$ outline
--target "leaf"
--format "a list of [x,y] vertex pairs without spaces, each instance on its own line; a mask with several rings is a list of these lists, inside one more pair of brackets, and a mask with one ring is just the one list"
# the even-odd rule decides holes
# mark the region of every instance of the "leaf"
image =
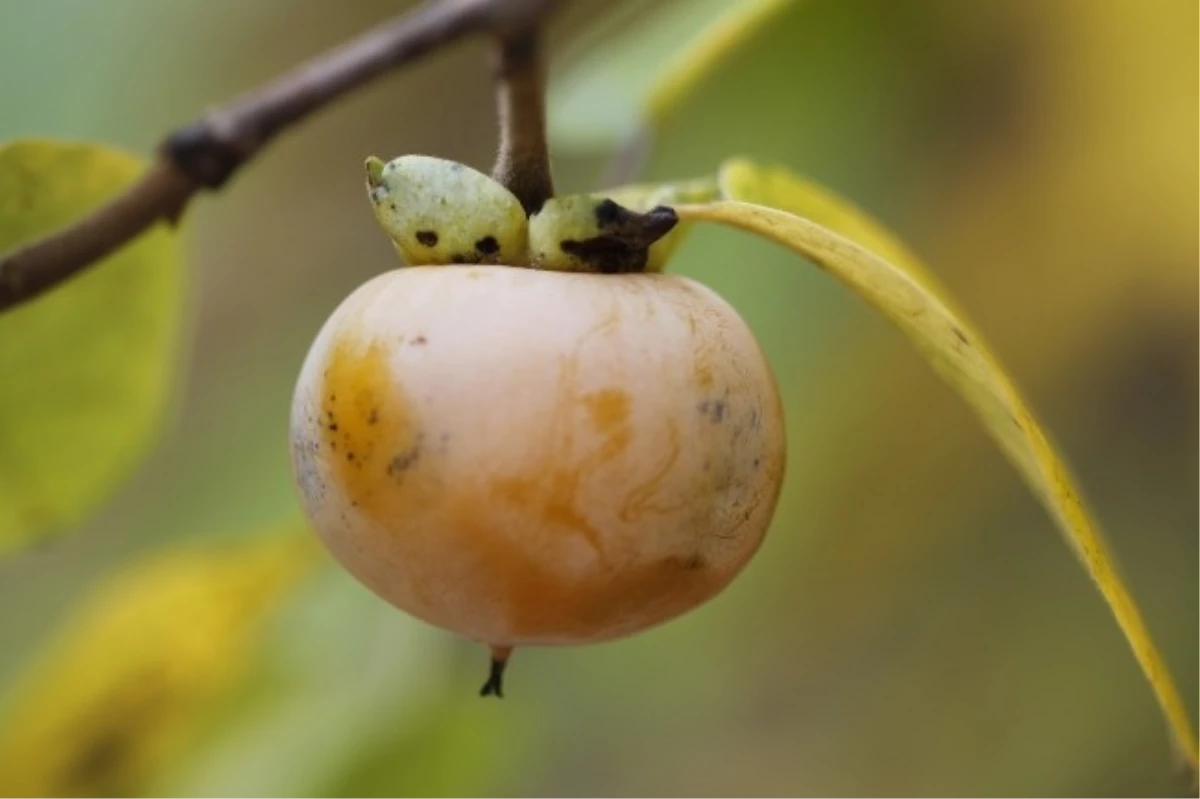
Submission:
[[[609,149],[630,140],[645,126],[652,126],[728,55],[743,44],[796,0],[744,0],[734,4],[724,0],[677,0],[656,5],[631,26],[600,47],[585,41],[586,54],[575,60],[571,67],[553,74],[549,88],[548,121],[552,141],[583,150]],[[621,23],[621,10],[609,23]]]
[[16,682],[0,726],[0,796],[108,796],[144,794],[151,779],[184,751],[206,708],[225,693],[245,671],[254,652],[261,623],[313,565],[317,548],[308,534],[269,535],[250,544],[216,548],[180,546],[153,555],[109,577],[86,595]]
[[902,241],[848,200],[819,184],[800,177],[783,167],[764,167],[742,158],[732,158],[722,164],[718,173],[718,183],[721,197],[787,211],[807,219],[853,241],[899,267],[926,290],[948,303],[944,290],[935,278]]
[[[94,267],[43,296],[0,315],[0,553],[8,552],[81,521],[127,478],[146,451],[165,409],[180,334],[184,279],[179,241],[165,226],[158,226]],[[97,145],[28,140],[0,146],[0,253],[69,223],[101,203],[137,177],[145,165],[132,155]]]
[[[246,692],[222,715],[213,735],[190,745],[187,759],[153,784],[153,796],[292,796],[310,794],[353,770],[365,751],[391,735],[420,735],[420,726],[453,676],[451,643],[437,629],[397,612],[332,563],[308,582],[274,623]],[[422,768],[420,763],[396,763],[409,771]]]
[[[1185,707],[1135,603],[1117,571],[1115,561],[1086,508],[1072,476],[1000,364],[969,320],[949,303],[935,278],[886,230],[827,191],[787,177],[781,170],[759,170],[744,161],[723,170],[724,189],[734,200],[676,207],[681,219],[713,222],[745,230],[783,245],[811,261],[842,282],[902,330],[933,367],[968,404],[1057,523],[1070,546],[1103,595],[1151,685],[1181,751],[1194,774],[1197,767],[1197,742]],[[770,200],[787,210],[739,201],[743,198]],[[825,225],[788,212],[813,212]],[[866,241],[860,245],[852,237],[858,235]]]

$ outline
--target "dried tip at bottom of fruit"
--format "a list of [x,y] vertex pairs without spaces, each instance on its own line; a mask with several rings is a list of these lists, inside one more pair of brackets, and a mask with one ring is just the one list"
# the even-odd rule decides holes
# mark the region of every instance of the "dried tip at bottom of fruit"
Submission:
[[494,696],[498,698],[503,698],[503,679],[512,651],[512,647],[492,645],[490,649],[491,656],[488,677],[480,691],[480,697]]

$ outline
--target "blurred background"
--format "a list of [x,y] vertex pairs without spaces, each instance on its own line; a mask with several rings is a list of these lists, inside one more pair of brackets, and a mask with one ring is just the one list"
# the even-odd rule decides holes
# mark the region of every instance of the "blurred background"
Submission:
[[[197,542],[219,544],[238,565],[268,530],[305,538],[290,480],[286,420],[298,367],[321,322],[357,284],[396,264],[361,192],[362,157],[428,152],[488,169],[496,140],[484,44],[474,40],[438,53],[351,96],[278,141],[221,192],[194,203],[186,232],[193,288],[174,409],[164,437],[134,479],[84,527],[52,545],[0,563],[0,739],[41,741],[0,768],[0,791],[68,795],[1182,795],[1155,702],[1112,618],[1044,513],[970,415],[897,334],[836,283],[772,246],[730,231],[697,229],[671,268],[709,284],[744,314],[777,371],[787,408],[790,470],[774,525],[757,557],[726,593],[682,619],[625,641],[587,648],[519,651],[503,704],[476,698],[486,653],[388,608],[325,559],[306,578],[215,625],[205,652],[223,667],[191,682],[195,693],[134,702],[145,681],[133,667],[102,702],[85,688],[98,671],[122,673],[124,658],[166,663],[175,635],[230,596],[221,567],[189,576],[199,588],[176,604],[147,587],[132,606],[165,614],[162,634],[126,624],[127,639],[97,638],[88,650],[64,643],[146,560]],[[661,129],[639,178],[705,175],[730,154],[782,162],[851,198],[898,231],[932,266],[975,318],[1073,465],[1195,717],[1198,661],[1197,374],[1197,4],[1188,0],[893,0],[809,0],[795,5],[716,70]],[[333,4],[316,0],[8,0],[0,5],[0,140],[31,135],[102,140],[148,155],[165,131],[404,8],[393,0]],[[621,3],[581,0],[554,20],[550,69],[564,75],[585,56],[619,66],[600,85],[617,98],[634,96],[648,81],[632,41],[665,25],[661,2]],[[563,192],[597,187],[612,150],[570,118],[556,120],[555,172]],[[677,0],[704,15],[723,5]],[[569,112],[570,84],[555,87]]]

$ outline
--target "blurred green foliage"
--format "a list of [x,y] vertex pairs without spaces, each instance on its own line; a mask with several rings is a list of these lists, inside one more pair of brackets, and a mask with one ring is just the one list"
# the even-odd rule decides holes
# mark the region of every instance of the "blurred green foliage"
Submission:
[[[327,561],[269,621],[242,685],[225,695],[226,714],[142,792],[322,794],[1178,794],[1157,709],[1117,630],[1037,506],[958,401],[894,332],[840,288],[773,247],[727,231],[698,229],[672,267],[713,287],[743,312],[777,370],[788,408],[789,474],[776,523],[754,563],[722,596],[679,621],[628,640],[586,649],[518,651],[503,704],[476,700],[483,652],[385,608]],[[644,179],[702,175],[732,153],[786,163],[868,208],[909,240],[973,315],[1073,461],[1192,708],[1197,704],[1197,149],[1196,5],[1185,2],[810,0],[796,5],[720,68],[656,137]],[[294,520],[285,419],[298,366],[321,321],[354,286],[395,262],[361,192],[363,154],[429,153],[487,167],[495,134],[483,43],[473,41],[369,87],[280,141],[223,192],[191,212],[196,320],[169,434],[140,473],[100,514],[53,547],[0,562],[0,686],[15,686],[62,620],[74,615],[96,581],[161,549],[199,540],[234,547],[245,531]],[[30,134],[96,139],[144,152],[172,125],[397,11],[395,2],[134,0],[28,0],[0,5],[0,72],[24,76],[5,96],[0,141]],[[552,69],[567,68],[571,45],[610,4],[595,0],[575,4],[554,24]],[[607,154],[560,144],[555,173],[564,191],[594,187]],[[614,36],[659,4],[631,3]],[[617,77],[634,93],[644,77]]]
[[[66,285],[0,317],[0,373],[6,381],[0,396],[0,555],[80,523],[139,465],[158,429],[178,358],[185,283],[181,249],[175,232],[160,226]],[[0,251],[7,251],[80,217],[121,190],[141,172],[145,164],[129,154],[98,145],[20,139],[0,146]]]

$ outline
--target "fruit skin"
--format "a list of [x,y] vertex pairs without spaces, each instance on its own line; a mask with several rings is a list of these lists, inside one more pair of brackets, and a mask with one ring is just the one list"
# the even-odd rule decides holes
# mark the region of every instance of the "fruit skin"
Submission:
[[625,636],[677,616],[714,596],[734,578],[758,549],[776,506],[785,466],[783,414],[775,379],[751,331],[728,304],[708,288],[685,278],[661,274],[603,275],[558,273],[503,266],[406,267],[377,276],[354,291],[328,319],[308,353],[295,391],[291,425],[293,465],[307,515],[320,538],[346,569],[381,597],[418,618],[476,640],[499,646],[596,642]]

